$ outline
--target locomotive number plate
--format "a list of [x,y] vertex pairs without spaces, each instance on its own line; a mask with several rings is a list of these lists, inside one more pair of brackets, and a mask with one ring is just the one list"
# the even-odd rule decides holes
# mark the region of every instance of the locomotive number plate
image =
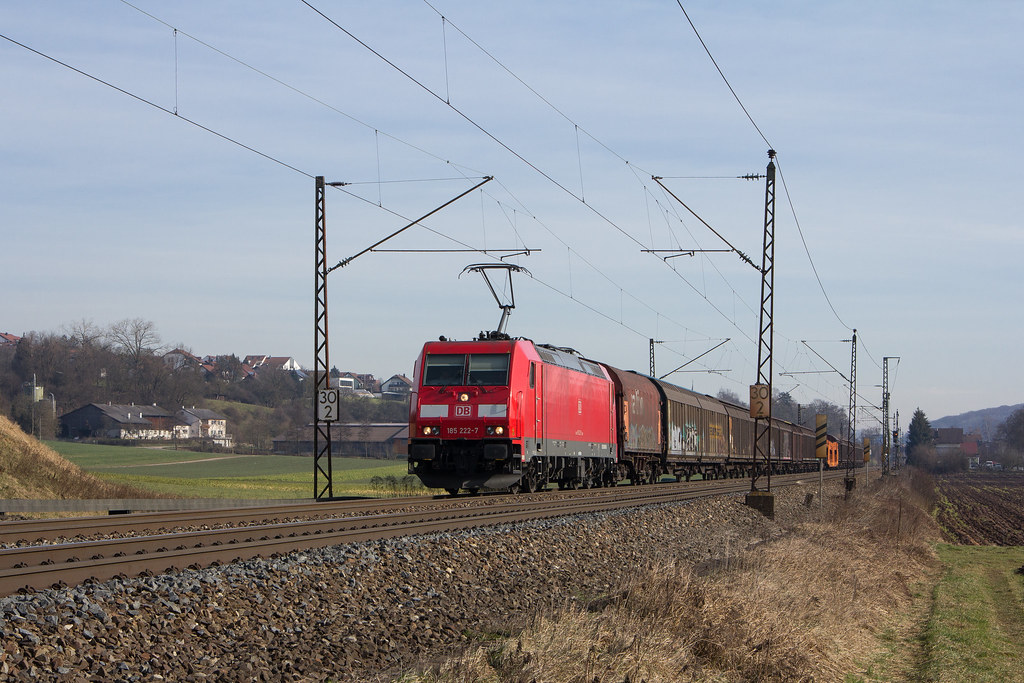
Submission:
[[445,435],[449,437],[470,436],[475,436],[477,433],[477,427],[447,427],[445,430]]

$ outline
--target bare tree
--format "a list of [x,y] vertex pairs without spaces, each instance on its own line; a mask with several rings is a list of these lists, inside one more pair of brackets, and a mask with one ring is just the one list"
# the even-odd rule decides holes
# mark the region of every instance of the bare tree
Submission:
[[63,331],[71,343],[80,348],[94,347],[104,340],[105,334],[102,328],[96,325],[90,320],[83,318],[63,326]]
[[716,395],[716,398],[723,402],[742,407],[748,407],[748,403],[745,401],[737,394],[733,391],[726,388],[721,388]]
[[126,319],[111,324],[106,332],[106,338],[114,348],[129,357],[134,365],[138,365],[144,356],[152,354],[157,350],[161,340],[156,330],[155,323],[138,318]]

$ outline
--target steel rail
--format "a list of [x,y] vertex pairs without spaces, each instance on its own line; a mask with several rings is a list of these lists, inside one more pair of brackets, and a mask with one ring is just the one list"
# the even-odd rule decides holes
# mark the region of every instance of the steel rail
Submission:
[[[506,502],[340,518],[189,532],[142,537],[15,548],[0,551],[0,596],[62,585],[74,585],[90,579],[101,581],[123,576],[171,572],[187,567],[196,568],[261,556],[270,557],[293,551],[409,535],[450,531],[472,527],[680,501],[743,492],[748,488],[745,479],[692,484],[615,488],[575,492],[581,494],[602,493],[606,495],[582,495],[553,498],[545,495],[517,496]],[[807,475],[788,475],[784,484],[800,484]]]
[[[24,544],[71,539],[81,536],[93,536],[123,534],[137,534],[144,531],[162,532],[177,526],[253,524],[270,519],[312,517],[327,517],[340,514],[351,515],[370,511],[436,503],[440,505],[472,505],[510,494],[497,493],[474,497],[424,496],[382,499],[358,499],[280,504],[258,507],[252,505],[192,510],[141,512],[125,514],[46,519],[12,520],[0,521],[0,545]],[[607,489],[591,489],[585,494],[575,491],[548,491],[539,495],[556,496],[588,495],[593,496],[609,495],[621,486]],[[685,483],[689,486],[707,484],[708,480]]]
[[[113,515],[96,515],[47,519],[10,520],[0,521],[0,544],[8,545],[72,539],[78,536],[132,533],[154,530],[160,532],[176,526],[193,526],[205,524],[225,525],[254,523],[277,518],[328,517],[340,514],[350,515],[371,511],[432,504],[452,506],[461,505],[488,504],[480,501],[492,501],[497,497],[512,495],[504,492],[496,492],[477,496],[466,495],[455,497],[445,495],[374,499],[354,499],[277,504],[261,507],[250,505],[186,510],[141,512]],[[550,496],[568,496],[580,493],[575,491],[546,491],[542,495]],[[590,495],[598,495],[614,489],[590,489]]]
[[87,534],[113,534],[125,531],[160,530],[175,525],[213,523],[249,522],[279,517],[316,515],[321,516],[342,513],[361,512],[436,500],[432,495],[408,498],[370,499],[299,503],[262,507],[246,506],[173,511],[143,512],[108,516],[104,515],[53,519],[0,521],[0,543],[15,543],[20,541],[53,540]]
[[[412,510],[367,515],[281,522],[248,526],[173,532],[134,537],[125,537],[0,549],[0,569],[13,569],[98,559],[134,554],[167,552],[171,546],[176,550],[259,541],[277,538],[397,525],[433,519],[449,519],[461,517],[479,517],[521,509],[537,508],[537,499],[519,496],[506,503],[491,502],[466,508],[421,506]],[[551,498],[542,499],[554,508],[579,506],[582,501],[588,502],[613,497],[607,494],[599,497]],[[628,499],[645,501],[666,491],[648,490],[629,491]],[[720,489],[707,486],[692,488],[695,493],[709,494]],[[624,490],[620,490],[617,497],[623,497]]]

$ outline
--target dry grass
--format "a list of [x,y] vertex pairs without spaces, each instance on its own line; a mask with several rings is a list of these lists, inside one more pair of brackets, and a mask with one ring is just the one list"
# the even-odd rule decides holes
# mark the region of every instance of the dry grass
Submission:
[[682,563],[671,563],[646,571],[608,597],[585,607],[568,607],[554,614],[536,614],[524,630],[511,638],[476,647],[415,680],[435,682],[460,681],[499,682],[561,681],[578,683],[686,681],[829,681],[859,676],[878,653],[880,633],[898,623],[901,612],[911,604],[914,585],[937,566],[931,544],[939,535],[914,481],[888,479],[837,508],[828,522],[800,525],[781,540],[715,564],[714,572],[702,574]]
[[0,499],[89,499],[112,498],[152,498],[155,494],[128,486],[108,483],[88,474],[24,432],[7,418],[0,415]]

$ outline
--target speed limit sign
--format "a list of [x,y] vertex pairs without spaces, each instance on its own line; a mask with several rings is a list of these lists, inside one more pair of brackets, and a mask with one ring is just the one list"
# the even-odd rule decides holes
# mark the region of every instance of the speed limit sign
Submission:
[[768,385],[764,384],[750,385],[750,417],[756,419],[765,419],[769,417],[770,413],[770,390]]
[[335,421],[339,420],[340,392],[338,389],[322,389],[318,391],[317,412],[317,421]]

